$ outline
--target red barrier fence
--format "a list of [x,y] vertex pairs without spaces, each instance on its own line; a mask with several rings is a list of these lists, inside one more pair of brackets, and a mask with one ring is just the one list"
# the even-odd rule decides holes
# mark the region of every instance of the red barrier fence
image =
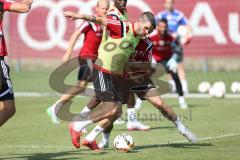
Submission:
[[[64,9],[69,9],[80,10],[83,12],[89,12],[93,11],[97,0],[61,0],[57,1],[51,0],[39,0],[34,2],[33,10],[28,14],[10,14],[10,26],[8,30],[10,38],[8,42],[9,46],[8,50],[12,58],[20,57],[25,58],[41,57],[44,58],[58,58],[62,56],[67,46],[67,41],[75,26],[80,25],[65,19],[62,14]],[[189,45],[185,47],[185,55],[189,57],[218,57],[229,56],[231,57],[240,56],[240,2],[236,0],[176,0],[175,8],[181,10],[185,14],[193,28],[193,32],[194,36],[192,41]],[[143,11],[150,10],[154,12],[155,14],[163,10],[163,0],[128,0],[128,8],[131,21],[135,19]],[[79,42],[78,49],[80,46]]]

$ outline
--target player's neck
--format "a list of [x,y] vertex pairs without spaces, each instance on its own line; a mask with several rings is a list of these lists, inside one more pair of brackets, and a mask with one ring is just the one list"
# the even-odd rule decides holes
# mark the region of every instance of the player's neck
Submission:
[[174,12],[174,8],[170,8],[172,9],[167,9],[168,12]]
[[138,36],[137,32],[139,29],[139,24],[136,22],[132,24],[132,27],[135,38],[136,37]]

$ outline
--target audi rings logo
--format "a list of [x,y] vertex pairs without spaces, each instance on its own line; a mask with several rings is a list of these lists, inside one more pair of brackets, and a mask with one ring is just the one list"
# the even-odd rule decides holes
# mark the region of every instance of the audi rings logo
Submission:
[[[97,0],[90,0],[86,2],[81,0],[62,0],[58,1],[48,0],[39,0],[34,2],[32,7],[32,11],[38,8],[46,8],[48,9],[48,13],[46,19],[46,33],[48,37],[48,39],[46,40],[42,40],[34,38],[30,35],[32,34],[28,32],[27,27],[27,19],[31,12],[27,14],[23,14],[19,15],[18,22],[18,31],[21,38],[26,45],[34,50],[43,51],[49,50],[58,47],[65,50],[67,47],[67,41],[63,39],[67,29],[67,23],[66,19],[63,14],[63,9],[67,7],[72,7],[76,8],[83,13],[93,13],[93,8],[96,6]],[[151,11],[151,9],[147,3],[146,3],[142,0],[138,0],[137,4],[135,0],[129,0],[128,2],[128,6],[134,7],[138,9],[143,12],[146,11]],[[79,21],[75,21],[75,27],[78,27],[79,23]],[[78,49],[81,45],[79,43],[77,47]],[[56,21],[57,23],[57,28],[55,25]],[[31,27],[35,27],[32,24]]]

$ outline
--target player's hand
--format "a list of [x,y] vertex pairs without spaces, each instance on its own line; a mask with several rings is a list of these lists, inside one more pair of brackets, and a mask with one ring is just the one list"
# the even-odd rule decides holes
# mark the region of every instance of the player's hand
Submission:
[[172,57],[173,58],[170,58],[166,65],[167,66],[169,70],[174,71],[172,72],[177,73],[177,63],[176,59]]
[[63,57],[62,59],[63,63],[65,63],[71,59],[71,54],[66,53]]
[[192,36],[190,35],[185,35],[187,36],[180,37],[180,41],[181,45],[187,45],[189,42],[190,44],[190,42],[192,38]]
[[64,16],[69,19],[73,20],[77,19],[81,19],[82,16],[81,15],[71,11],[66,11],[65,13],[64,11]]

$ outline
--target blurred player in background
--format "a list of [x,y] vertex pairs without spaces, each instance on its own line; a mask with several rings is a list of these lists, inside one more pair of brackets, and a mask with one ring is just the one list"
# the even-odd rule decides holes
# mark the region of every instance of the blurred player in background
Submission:
[[15,103],[13,89],[12,83],[9,74],[9,70],[10,72],[9,66],[5,63],[4,58],[8,55],[4,37],[3,30],[3,16],[5,11],[16,12],[21,13],[25,13],[29,12],[31,8],[32,0],[23,0],[20,2],[15,2],[7,0],[0,0],[0,28],[1,26],[0,33],[0,64],[1,62],[0,69],[0,119],[0,126],[1,126],[10,118],[14,115],[16,111],[15,107]]
[[166,19],[160,19],[157,23],[157,31],[153,33],[150,37],[152,41],[154,46],[153,51],[153,55],[155,62],[163,64],[163,65],[166,69],[167,73],[169,73],[174,81],[175,83],[177,92],[179,96],[179,104],[182,109],[186,109],[189,107],[188,106],[185,100],[181,82],[180,81],[177,71],[177,59],[179,55],[179,50],[173,50],[177,47],[173,47],[178,43],[180,43],[175,39],[174,39],[168,31],[168,24]]
[[[165,0],[164,5],[165,10],[157,14],[155,18],[156,18],[156,22],[157,21],[163,18],[167,19],[168,23],[169,30],[175,38],[180,38],[181,43],[175,46],[178,50],[182,52],[177,58],[178,66],[178,73],[182,84],[183,92],[187,94],[188,92],[189,94],[188,86],[185,74],[184,66],[183,61],[183,46],[187,44],[189,41],[191,37],[191,28],[188,22],[188,21],[182,12],[179,11],[174,8],[174,0]],[[184,36],[180,37],[178,33],[179,29],[182,29],[183,27],[186,31],[186,35],[185,33]],[[177,91],[176,90],[174,83],[174,79],[169,82],[171,83],[173,87],[173,91]]]
[[[83,45],[80,51],[79,56],[81,62],[81,66],[78,73],[78,81],[75,87],[73,87],[66,92],[61,98],[50,107],[47,109],[47,113],[50,117],[53,123],[58,124],[60,123],[56,115],[55,110],[56,107],[61,107],[75,96],[80,93],[84,91],[86,88],[90,78],[92,70],[92,66],[98,55],[98,49],[100,45],[102,38],[103,28],[101,25],[86,21],[84,21],[81,25],[81,26],[77,28],[70,38],[67,50],[64,56],[63,57],[63,61],[64,63],[71,59],[73,51],[73,49],[76,43],[80,36],[80,35],[84,35],[84,40]],[[96,16],[104,17],[105,16],[108,9],[109,9],[110,3],[108,0],[98,0],[96,8]],[[88,111],[90,110],[86,107],[81,111],[84,112]]]

